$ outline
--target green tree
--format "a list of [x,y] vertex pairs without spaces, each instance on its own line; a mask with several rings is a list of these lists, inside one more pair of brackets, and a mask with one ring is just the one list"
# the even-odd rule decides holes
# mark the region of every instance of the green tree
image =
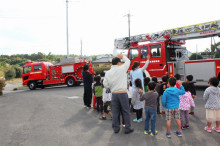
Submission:
[[8,80],[15,78],[16,75],[14,67],[10,66],[9,66],[5,68],[4,73],[5,79]]
[[92,56],[92,60],[94,61],[97,60],[97,56]]
[[22,58],[18,57],[14,57],[11,61],[10,64],[12,65],[16,65],[22,63],[23,59],[22,61]]
[[18,65],[14,66],[13,66],[15,70],[15,78],[21,78],[22,74],[22,67],[18,66]]
[[204,51],[204,52],[201,53],[201,55],[211,55],[211,50],[208,48],[207,47]]
[[51,52],[49,52],[46,58],[50,60],[51,61],[55,60],[54,59],[54,54],[53,56]]
[[109,67],[95,67],[94,70],[97,76],[99,74],[102,76],[104,76],[104,72],[105,70],[109,70],[111,68]]
[[201,54],[196,53],[192,53],[192,54],[189,58],[189,60],[196,60],[203,59],[203,56],[202,58]]
[[214,58],[220,58],[220,50],[219,50],[215,53]]

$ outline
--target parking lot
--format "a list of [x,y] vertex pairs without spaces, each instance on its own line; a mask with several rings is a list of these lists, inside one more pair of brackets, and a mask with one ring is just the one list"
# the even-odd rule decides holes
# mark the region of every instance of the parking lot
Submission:
[[[40,89],[31,91],[26,88],[13,92],[7,92],[4,96],[0,97],[0,145],[3,146],[60,146],[80,146],[82,145],[87,146],[91,145],[102,146],[106,145],[111,146],[115,146],[150,145],[148,146],[157,145],[165,146],[168,145],[182,145],[186,146],[190,145],[195,146],[195,145],[204,146],[208,145],[213,146],[220,146],[220,134],[215,132],[209,133],[203,130],[206,122],[205,117],[204,101],[202,97],[205,88],[201,88],[197,90],[197,97],[195,101],[196,107],[194,116],[190,116],[190,129],[184,130],[182,132],[184,137],[178,137],[173,134],[171,139],[168,139],[165,135],[166,129],[165,120],[165,116],[159,115],[157,117],[157,129],[159,133],[155,136],[145,135],[143,134],[144,128],[144,122],[140,123],[131,123],[135,130],[132,134],[125,135],[122,127],[119,134],[114,134],[114,133],[111,127],[111,121],[107,116],[107,120],[99,120],[97,112],[92,109],[88,109],[84,108],[82,99],[83,91],[83,86],[71,87],[62,86],[50,88]],[[176,125],[173,120],[171,128],[172,132],[176,130]],[[132,113],[132,119],[136,116]]]

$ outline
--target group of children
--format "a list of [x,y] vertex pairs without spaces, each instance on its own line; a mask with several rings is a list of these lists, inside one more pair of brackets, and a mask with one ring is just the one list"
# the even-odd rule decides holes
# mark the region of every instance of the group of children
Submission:
[[[186,78],[186,82],[181,83],[180,79],[180,75],[178,73],[173,77],[163,76],[160,84],[155,76],[151,79],[147,77],[144,80],[144,86],[142,89],[142,82],[140,79],[136,79],[134,83],[134,89],[132,86],[131,81],[128,87],[129,106],[131,106],[131,111],[136,111],[136,118],[132,121],[138,123],[143,121],[142,116],[143,109],[144,107],[146,116],[145,121],[144,134],[149,134],[153,136],[157,134],[156,127],[156,119],[158,114],[166,115],[166,119],[167,121],[166,125],[167,129],[166,136],[171,138],[170,126],[171,128],[171,119],[174,118],[177,124],[177,129],[174,133],[178,136],[182,136],[181,130],[189,128],[189,114],[194,114],[194,106],[195,108],[194,98],[196,98],[196,92],[194,84],[192,81],[194,76],[188,75]],[[209,81],[210,87],[206,89],[204,94],[206,113],[207,125],[204,129],[208,132],[215,130],[216,132],[220,132],[220,87],[218,89],[219,79],[215,77],[211,77]],[[105,89],[102,84],[100,76],[97,76],[94,78],[95,82],[93,86],[93,90],[97,105],[96,106],[97,112],[101,112],[100,120],[106,120],[106,114],[109,114],[112,118],[111,110],[111,93],[110,89]],[[214,120],[216,122],[216,126],[212,128],[211,125]],[[161,106],[160,101],[162,104]]]

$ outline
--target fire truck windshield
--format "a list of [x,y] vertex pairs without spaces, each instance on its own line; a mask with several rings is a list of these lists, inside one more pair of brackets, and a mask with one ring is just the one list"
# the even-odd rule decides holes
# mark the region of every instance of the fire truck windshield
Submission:
[[138,58],[138,53],[139,55],[138,48],[138,47],[134,48],[130,48],[129,53],[129,59],[131,60],[137,58]]
[[24,68],[24,74],[29,73],[27,72],[31,72],[31,66],[27,66],[25,67]]

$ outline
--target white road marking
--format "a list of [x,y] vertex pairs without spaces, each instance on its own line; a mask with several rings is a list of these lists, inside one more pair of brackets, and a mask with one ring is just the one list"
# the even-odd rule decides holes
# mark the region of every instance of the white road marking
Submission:
[[76,99],[81,97],[78,96],[74,96],[70,97],[66,97],[69,99]]

